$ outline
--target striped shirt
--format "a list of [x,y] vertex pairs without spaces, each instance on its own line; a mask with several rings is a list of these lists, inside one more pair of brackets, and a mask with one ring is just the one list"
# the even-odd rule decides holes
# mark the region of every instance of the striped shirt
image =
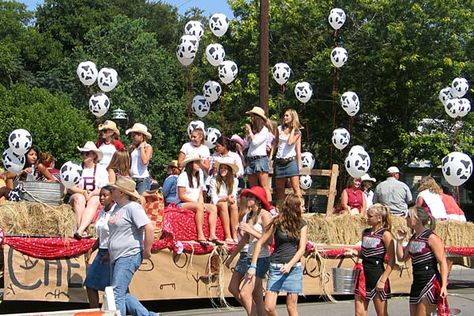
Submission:
[[426,270],[430,269],[437,270],[437,260],[428,242],[430,234],[433,234],[433,230],[427,229],[418,236],[414,235],[410,240],[408,246],[408,251],[412,259],[413,270]]

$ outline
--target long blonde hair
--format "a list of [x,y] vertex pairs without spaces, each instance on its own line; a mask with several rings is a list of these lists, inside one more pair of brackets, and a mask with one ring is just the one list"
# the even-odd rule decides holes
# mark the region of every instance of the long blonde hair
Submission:
[[[284,113],[288,112],[290,115],[292,119],[290,126],[286,126],[291,129],[289,130],[296,129],[300,129],[302,126],[300,122],[298,113],[293,109],[291,108],[287,110]],[[284,118],[282,118],[282,126],[285,126],[284,122]]]
[[368,211],[374,212],[374,214],[379,215],[381,218],[382,224],[385,229],[390,231],[392,227],[391,218],[390,208],[389,207],[379,203],[376,203],[371,206]]
[[409,208],[408,212],[409,216],[415,218],[420,221],[423,226],[428,228],[432,230],[434,230],[436,226],[436,221],[434,217],[430,214],[422,207],[412,206],[414,207]]
[[423,191],[427,189],[432,193],[440,194],[442,191],[441,187],[437,184],[434,178],[430,176],[426,176],[421,179],[419,187],[419,192]]

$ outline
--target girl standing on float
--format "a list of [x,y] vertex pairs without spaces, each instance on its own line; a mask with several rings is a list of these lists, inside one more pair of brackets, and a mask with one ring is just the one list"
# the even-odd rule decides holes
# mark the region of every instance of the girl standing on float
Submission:
[[278,138],[274,172],[276,180],[276,187],[277,203],[284,201],[285,191],[285,187],[286,181],[289,177],[293,191],[297,196],[301,196],[299,177],[299,171],[301,168],[301,134],[300,130],[301,126],[297,112],[293,109],[286,110],[282,120],[282,124],[278,127]]
[[267,140],[272,136],[271,132],[267,129],[268,120],[263,109],[256,106],[246,113],[251,116],[251,124],[246,124],[245,127],[246,136],[249,146],[247,154],[247,163],[246,172],[248,176],[248,181],[250,186],[260,185],[265,189],[267,201],[272,201],[268,178],[268,174],[270,170],[269,165],[269,160],[267,154]]
[[305,251],[307,239],[307,223],[301,218],[304,210],[304,204],[302,198],[295,194],[290,194],[284,201],[279,213],[270,223],[269,227],[258,241],[255,247],[250,265],[247,271],[247,278],[254,278],[256,271],[255,267],[257,263],[257,259],[264,244],[270,242],[273,236],[275,243],[275,247],[271,258],[269,279],[267,283],[267,290],[265,296],[265,309],[268,316],[277,315],[275,307],[279,293],[284,292],[287,294],[286,303],[288,315],[293,316],[298,315],[297,306],[298,295],[303,293],[303,270],[300,261]]
[[129,153],[125,150],[119,150],[114,153],[110,162],[107,168],[109,183],[115,183],[117,176],[130,176],[131,161]]
[[407,224],[414,232],[408,243],[407,247],[403,249],[402,243],[407,234],[404,230],[397,231],[397,258],[401,261],[405,261],[411,257],[413,270],[413,280],[410,293],[410,316],[420,316],[429,315],[436,310],[436,306],[439,299],[443,300],[447,298],[447,287],[448,269],[443,242],[433,231],[437,221],[421,207],[413,207],[408,210],[406,220]]
[[271,206],[266,197],[265,189],[259,186],[255,186],[241,191],[241,196],[246,197],[249,210],[238,227],[245,234],[239,242],[237,246],[226,261],[226,265],[228,268],[236,255],[248,244],[247,263],[249,265],[247,271],[238,271],[245,274],[250,269],[255,270],[251,276],[247,274],[244,278],[237,298],[243,305],[248,315],[254,315],[265,316],[265,309],[263,300],[262,281],[265,277],[269,267],[270,261],[270,251],[268,243],[263,244],[254,264],[250,265],[255,248],[258,241],[265,233],[267,228],[271,221],[271,216],[269,212]]
[[130,173],[133,180],[135,181],[137,191],[141,196],[146,191],[150,190],[151,184],[151,180],[148,168],[153,152],[152,146],[146,142],[152,138],[146,126],[140,123],[135,123],[132,128],[128,129],[126,132],[127,135],[131,133],[133,143],[130,148],[131,152],[131,166]]
[[[115,122],[107,120],[103,124],[98,125],[99,135],[99,139],[96,144],[99,150],[101,150],[103,154],[103,157],[99,163],[102,166],[106,168],[110,163],[114,153],[117,151],[124,149],[123,143],[118,139],[120,134]],[[113,183],[114,181],[110,182]]]
[[[390,208],[381,204],[374,204],[367,212],[367,222],[371,227],[364,230],[362,234],[362,240],[361,253],[353,249],[348,249],[345,254],[355,256],[362,258],[363,271],[359,272],[364,274],[365,278],[365,293],[359,290],[360,286],[357,280],[355,288],[355,309],[356,315],[367,315],[368,305],[373,299],[375,310],[378,316],[388,316],[387,305],[387,301],[391,296],[389,278],[394,266],[395,259],[393,238],[390,231],[391,227]],[[384,267],[384,258],[388,253],[388,264]]]

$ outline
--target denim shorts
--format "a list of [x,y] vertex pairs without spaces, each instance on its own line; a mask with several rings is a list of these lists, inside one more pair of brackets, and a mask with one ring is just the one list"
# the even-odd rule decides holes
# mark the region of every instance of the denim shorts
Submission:
[[241,252],[238,260],[234,268],[234,271],[239,273],[243,275],[245,275],[248,269],[248,265],[249,265],[247,261],[247,252]]
[[300,262],[293,266],[288,274],[280,273],[281,264],[270,264],[270,269],[269,278],[267,284],[267,291],[276,292],[285,292],[288,294],[303,294],[303,270]]
[[87,275],[84,284],[87,288],[91,288],[97,290],[104,291],[105,287],[111,285],[110,276],[111,272],[110,271],[110,263],[108,262],[102,263],[102,258],[108,253],[108,249],[99,249],[97,254],[93,262],[87,271]]
[[270,169],[269,168],[269,161],[267,156],[264,156],[254,159],[247,158],[247,166],[245,170],[247,175],[252,175],[257,173],[262,172],[268,173]]
[[[270,261],[270,257],[264,257],[262,258],[258,258],[256,266],[257,266],[256,271],[256,277],[260,278],[261,279],[265,279],[266,277],[266,275],[269,269]],[[247,264],[250,266],[252,259],[253,258],[247,258]]]
[[295,159],[291,161],[284,165],[278,163],[278,160],[275,160],[274,167],[275,165],[275,170],[274,170],[276,179],[277,178],[286,178],[294,176],[299,176],[299,172],[297,162],[297,160]]
[[136,191],[141,195],[146,191],[150,190],[152,182],[150,177],[145,177],[147,178],[133,178],[136,184]]

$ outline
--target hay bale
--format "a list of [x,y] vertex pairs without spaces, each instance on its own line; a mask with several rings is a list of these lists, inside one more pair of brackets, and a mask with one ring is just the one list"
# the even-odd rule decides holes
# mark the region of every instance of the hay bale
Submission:
[[[308,224],[308,239],[316,243],[331,244],[354,244],[360,241],[362,232],[365,228],[369,227],[366,223],[366,219],[359,215],[345,215],[328,217],[318,214],[306,214],[305,219]],[[474,243],[474,224],[469,222],[465,223],[454,221],[437,221],[435,232],[444,242],[447,247],[471,247]],[[405,218],[393,216],[392,219],[392,233],[394,233],[399,229],[403,229],[410,232],[410,229],[407,227]],[[411,235],[409,234],[408,239]]]
[[72,236],[76,226],[74,213],[70,205],[66,204],[55,206],[37,203],[27,202],[20,202],[0,201],[0,226],[7,235],[42,236],[53,237],[67,237]]

